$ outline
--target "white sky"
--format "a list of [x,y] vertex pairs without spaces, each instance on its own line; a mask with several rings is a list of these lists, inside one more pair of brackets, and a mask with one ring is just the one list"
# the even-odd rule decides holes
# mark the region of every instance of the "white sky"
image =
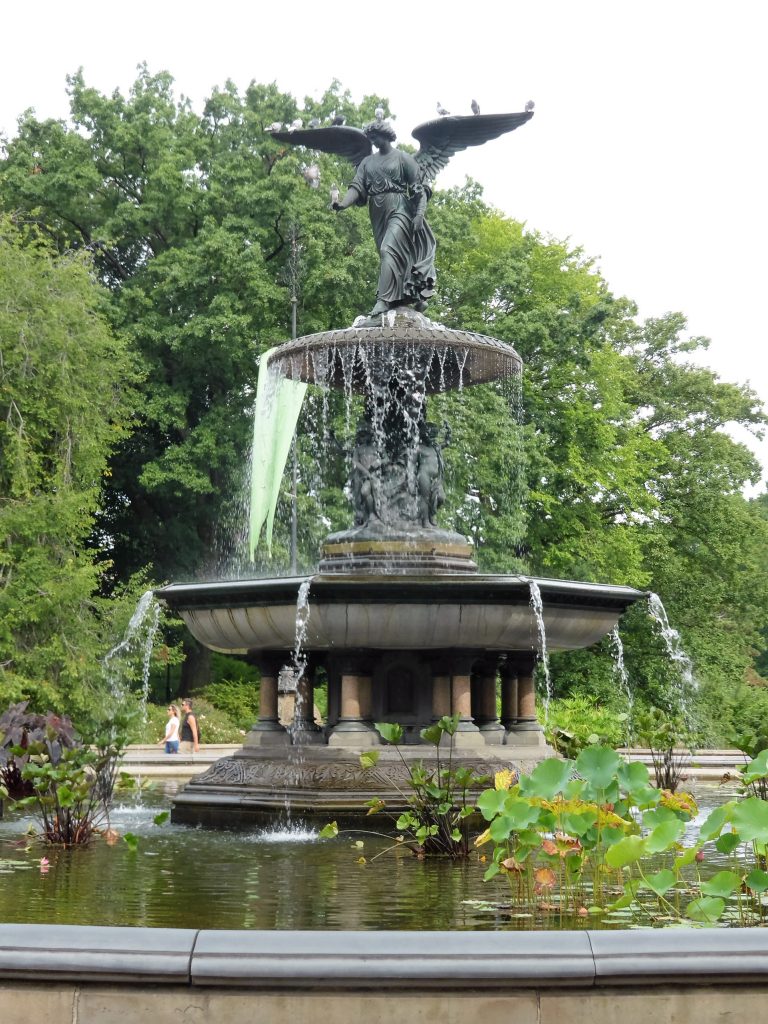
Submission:
[[[438,3],[356,5],[264,0],[244,7],[231,0],[202,3],[197,0],[136,0],[125,8],[89,0],[39,0],[33,6],[6,4],[0,24],[4,42],[0,74],[0,132],[12,134],[20,111],[33,106],[40,117],[66,117],[65,75],[83,66],[87,83],[107,92],[130,87],[138,62],[147,61],[151,71],[168,70],[198,111],[211,88],[231,78],[242,91],[250,81],[273,82],[300,98],[320,95],[335,77],[359,100],[366,92],[388,96],[401,139],[409,139],[411,127],[433,116],[437,99],[454,113],[467,113],[474,96],[485,113],[520,110],[529,98],[537,102],[535,119],[510,136],[456,156],[437,183],[447,187],[469,174],[484,185],[486,200],[535,229],[581,246],[597,263],[614,292],[635,298],[644,317],[679,309],[687,316],[691,333],[710,336],[713,345],[701,360],[729,381],[749,382],[768,403],[768,330],[762,306],[768,247],[768,148],[766,144],[768,6],[758,0],[528,0],[442,0]],[[768,466],[768,441],[750,444]]]

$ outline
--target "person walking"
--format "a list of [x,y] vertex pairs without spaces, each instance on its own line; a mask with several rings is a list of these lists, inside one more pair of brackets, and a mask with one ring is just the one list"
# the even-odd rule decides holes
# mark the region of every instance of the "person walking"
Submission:
[[180,724],[178,707],[174,704],[168,706],[168,719],[166,723],[164,739],[160,741],[165,747],[165,754],[174,754],[178,753],[179,747],[179,732]]
[[192,709],[192,701],[188,698],[182,699],[182,711],[183,717],[181,725],[180,738],[180,750],[185,753],[199,752],[199,731],[196,718]]

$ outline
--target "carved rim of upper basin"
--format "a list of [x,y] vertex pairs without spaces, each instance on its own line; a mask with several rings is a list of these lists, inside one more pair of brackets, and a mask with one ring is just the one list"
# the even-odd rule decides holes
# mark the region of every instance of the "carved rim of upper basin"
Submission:
[[295,380],[364,393],[370,381],[372,362],[377,359],[388,369],[411,355],[425,354],[424,375],[427,392],[434,393],[499,380],[521,373],[523,361],[511,345],[479,333],[450,329],[422,318],[425,326],[413,326],[395,321],[393,325],[354,327],[308,335],[280,345],[270,359],[270,367],[279,367],[284,375]]
[[[449,574],[431,576],[322,574],[312,576],[174,584],[154,592],[182,617],[195,637],[204,645],[223,652],[291,651],[296,642],[296,605],[301,584],[310,581],[304,651],[341,651],[350,649],[409,650],[466,649],[492,651],[536,651],[539,647],[537,623],[530,605],[530,577],[491,575],[465,576]],[[550,650],[568,650],[590,646],[612,630],[627,607],[648,595],[629,587],[536,578],[542,598],[547,644]]]

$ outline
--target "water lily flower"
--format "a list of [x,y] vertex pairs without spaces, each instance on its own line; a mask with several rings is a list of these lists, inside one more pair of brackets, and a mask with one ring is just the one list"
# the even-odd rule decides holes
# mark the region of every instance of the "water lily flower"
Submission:
[[42,857],[39,862],[39,868],[41,873],[46,873],[49,871],[50,863],[47,857]]

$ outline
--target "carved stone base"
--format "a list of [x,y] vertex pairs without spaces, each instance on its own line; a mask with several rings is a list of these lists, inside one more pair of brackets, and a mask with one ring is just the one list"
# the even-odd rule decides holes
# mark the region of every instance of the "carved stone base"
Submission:
[[472,558],[473,550],[464,537],[451,531],[434,528],[414,528],[408,531],[387,529],[382,525],[373,523],[331,535],[324,541],[322,549],[323,556],[319,566],[320,572],[387,572],[430,573],[442,572],[461,573],[476,573],[478,567]]
[[266,747],[274,748],[279,747],[286,747],[290,745],[290,737],[285,729],[280,728],[275,730],[263,730],[253,729],[249,732],[243,745],[243,749]]
[[[390,812],[400,812],[405,806],[401,793],[408,790],[408,764],[422,760],[428,769],[437,767],[430,747],[381,748],[378,764],[367,770],[360,768],[359,752],[324,746],[276,753],[261,749],[243,749],[233,756],[223,758],[189,782],[173,801],[172,820],[177,822],[233,825],[240,823],[274,820],[290,810],[291,818],[319,818],[320,822],[358,820],[369,812],[367,801],[376,798],[384,801],[387,806],[379,825],[391,827]],[[453,764],[471,766],[477,774],[489,776],[504,768],[528,773],[545,754],[537,751],[514,761],[504,747],[454,753]]]
[[512,730],[506,733],[505,745],[509,746],[528,747],[538,747],[549,751],[543,731],[538,723],[518,723]]

